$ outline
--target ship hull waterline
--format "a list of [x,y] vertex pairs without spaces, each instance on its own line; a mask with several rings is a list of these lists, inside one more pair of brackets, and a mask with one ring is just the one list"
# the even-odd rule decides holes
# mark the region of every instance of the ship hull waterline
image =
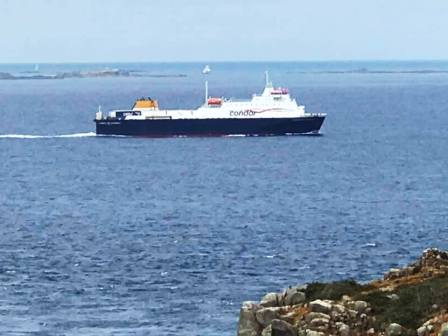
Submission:
[[165,137],[188,136],[217,136],[236,135],[259,136],[291,135],[312,134],[319,134],[319,131],[324,121],[325,116],[305,116],[307,117],[285,118],[256,118],[238,119],[234,118],[224,119],[157,119],[135,120],[118,119],[96,120],[96,133],[99,135],[115,135],[145,137]]

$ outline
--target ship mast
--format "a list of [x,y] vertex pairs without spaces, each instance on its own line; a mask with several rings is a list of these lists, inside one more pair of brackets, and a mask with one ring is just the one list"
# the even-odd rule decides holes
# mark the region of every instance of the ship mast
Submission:
[[207,106],[208,98],[208,80],[205,80],[205,103]]
[[269,74],[268,71],[265,71],[265,80],[266,82],[265,87],[268,88],[272,88],[272,83],[269,78]]
[[[208,103],[208,82],[207,77],[204,78],[206,78],[205,83],[205,97],[204,104],[207,105]],[[209,74],[211,70],[209,66],[210,65],[206,65],[203,70],[202,73],[206,76]]]

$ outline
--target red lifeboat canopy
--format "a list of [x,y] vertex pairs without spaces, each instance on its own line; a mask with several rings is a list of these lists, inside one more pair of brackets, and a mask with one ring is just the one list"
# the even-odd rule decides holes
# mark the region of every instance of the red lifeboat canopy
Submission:
[[209,98],[207,101],[208,105],[217,106],[223,105],[222,104],[222,99],[220,98]]

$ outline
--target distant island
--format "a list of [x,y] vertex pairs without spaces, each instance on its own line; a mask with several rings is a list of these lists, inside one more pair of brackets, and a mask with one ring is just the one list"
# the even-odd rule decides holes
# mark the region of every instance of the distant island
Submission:
[[[358,68],[360,69],[338,70],[312,71],[299,71],[295,73],[307,74],[309,73],[318,74],[444,74],[448,73],[448,70],[427,69],[415,70],[386,70],[376,69]],[[294,73],[293,71],[288,73]]]
[[184,74],[158,74],[140,73],[136,71],[132,71],[119,69],[101,69],[103,70],[87,71],[81,71],[61,72],[54,74],[44,74],[36,71],[17,74],[13,74],[8,72],[0,72],[0,80],[44,80],[74,78],[84,78],[107,77],[142,77],[165,78],[169,78],[188,77]]
[[258,302],[244,302],[241,308],[237,336],[356,336],[360,335],[415,336],[448,336],[448,252],[428,248],[416,262],[402,269],[391,269],[382,279],[363,284],[350,280],[327,283],[312,283],[288,288],[281,293],[268,293]]

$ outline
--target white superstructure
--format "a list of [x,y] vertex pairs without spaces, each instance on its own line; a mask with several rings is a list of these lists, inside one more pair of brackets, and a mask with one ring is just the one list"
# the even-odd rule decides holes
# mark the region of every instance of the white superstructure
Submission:
[[[288,89],[282,88],[274,88],[266,72],[266,84],[263,93],[260,95],[254,94],[250,100],[234,100],[222,98],[215,98],[206,96],[206,100],[203,105],[196,109],[192,110],[167,110],[159,109],[156,101],[149,99],[141,99],[136,101],[132,110],[116,110],[109,112],[106,118],[122,118],[126,120],[167,119],[233,119],[260,118],[292,118],[316,116],[317,115],[324,116],[324,114],[313,114],[305,112],[305,107],[297,104],[296,100],[290,97]],[[98,120],[104,119],[103,114],[99,110],[95,118]]]

